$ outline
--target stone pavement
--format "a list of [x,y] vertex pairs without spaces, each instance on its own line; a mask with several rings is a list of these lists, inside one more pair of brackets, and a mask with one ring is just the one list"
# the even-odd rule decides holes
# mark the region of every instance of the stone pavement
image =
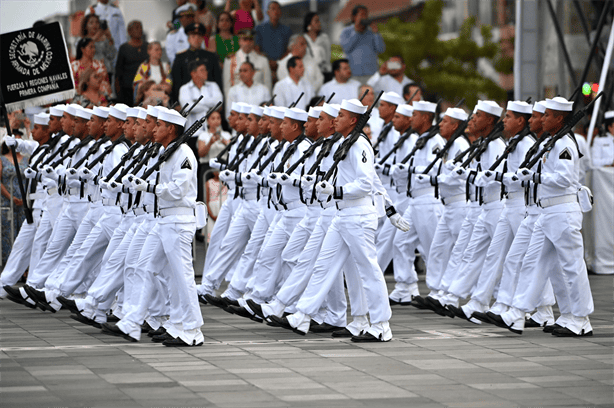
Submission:
[[[597,311],[591,318],[596,335],[585,338],[556,338],[537,329],[527,329],[522,337],[492,326],[480,326],[409,307],[394,306],[392,319],[393,341],[381,344],[359,344],[315,334],[302,337],[280,328],[274,328],[232,315],[212,306],[203,306],[205,343],[201,348],[173,349],[152,343],[145,337],[141,343],[129,343],[72,320],[66,310],[51,314],[29,309],[6,300],[0,300],[0,407],[189,407],[279,407],[296,406],[365,407],[539,407],[547,406],[613,407],[613,278],[605,276],[590,276]],[[424,282],[420,282],[421,290],[425,294]]]

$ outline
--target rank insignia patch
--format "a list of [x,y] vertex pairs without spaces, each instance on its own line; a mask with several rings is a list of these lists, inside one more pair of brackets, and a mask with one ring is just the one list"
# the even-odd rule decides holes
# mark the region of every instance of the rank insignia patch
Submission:
[[566,148],[560,153],[559,158],[561,160],[572,160],[572,157],[568,149]]
[[181,167],[181,169],[187,169],[192,170],[192,167],[188,159],[186,158],[182,164]]

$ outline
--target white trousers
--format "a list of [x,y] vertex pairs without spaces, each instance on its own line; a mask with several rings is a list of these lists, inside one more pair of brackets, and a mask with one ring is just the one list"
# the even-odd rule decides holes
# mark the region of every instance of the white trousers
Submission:
[[33,209],[32,213],[33,219],[33,223],[29,224],[25,219],[14,242],[4,267],[0,276],[0,288],[7,285],[11,286],[15,285],[28,268],[30,262],[34,239],[42,218],[42,211],[39,209]]
[[222,242],[230,226],[231,221],[235,213],[236,208],[240,205],[241,199],[233,199],[230,195],[222,205],[213,229],[210,236],[210,242],[208,247],[202,274],[204,276],[210,269],[211,261],[216,257]]

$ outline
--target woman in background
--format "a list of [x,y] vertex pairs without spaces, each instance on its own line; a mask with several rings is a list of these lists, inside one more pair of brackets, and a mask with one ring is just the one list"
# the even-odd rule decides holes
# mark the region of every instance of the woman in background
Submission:
[[77,44],[77,49],[76,58],[71,64],[75,81],[75,86],[78,90],[80,82],[80,78],[85,71],[90,68],[100,76],[101,80],[101,87],[102,91],[109,95],[111,94],[111,89],[105,64],[100,60],[94,58],[96,51],[94,41],[90,38],[82,38]]
[[217,25],[217,34],[210,37],[208,50],[218,55],[220,60],[220,64],[223,68],[224,59],[236,52],[239,48],[239,43],[238,36],[234,34],[233,19],[229,12],[224,11],[218,16]]

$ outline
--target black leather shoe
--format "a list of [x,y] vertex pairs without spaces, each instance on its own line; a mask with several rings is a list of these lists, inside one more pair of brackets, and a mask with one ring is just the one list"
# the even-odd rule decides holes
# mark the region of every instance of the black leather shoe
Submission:
[[255,314],[256,315],[262,319],[266,318],[265,317],[261,306],[257,303],[251,299],[248,299],[246,302],[249,307]]
[[96,328],[101,329],[102,325],[94,320],[82,315],[83,314],[77,313],[75,314],[71,314],[70,316],[72,319],[84,324],[92,326]]
[[366,332],[358,336],[352,336],[351,341],[354,342],[385,342],[379,338],[374,336],[370,333]]
[[233,314],[243,317],[247,318],[251,318],[253,316],[252,315],[248,310],[243,307],[239,306],[240,307],[232,306],[228,306],[227,309],[229,309],[232,313]]
[[343,328],[343,329],[336,331],[332,332],[332,337],[339,338],[347,338],[355,336],[346,328]]
[[552,333],[554,336],[559,337],[588,337],[593,336],[593,331],[590,331],[586,332],[583,330],[578,334],[575,333],[569,329],[565,327],[560,327],[562,328],[555,329]]
[[198,299],[201,304],[206,305],[208,304],[208,302],[204,295],[198,295]]
[[273,315],[268,317],[270,319],[272,324],[275,324],[275,327],[281,327],[290,330],[294,330],[294,329],[290,324],[286,317],[279,318],[279,317]]
[[439,300],[428,296],[425,299],[425,306],[433,311],[437,314],[441,316],[454,318],[454,313],[443,306]]
[[162,343],[165,341],[175,339],[169,333],[165,331],[164,333],[160,335],[156,335],[151,338],[151,341],[157,343]]
[[218,307],[223,308],[227,306],[227,305],[223,300],[221,297],[219,297],[209,294],[204,294],[206,295],[202,295],[208,304]]
[[513,333],[521,335],[523,332],[522,330],[514,329],[506,324],[500,315],[497,315],[491,312],[487,312],[486,315],[490,321],[498,327],[507,329]]
[[56,313],[56,310],[47,302],[45,294],[43,291],[40,291],[28,285],[24,285],[24,289],[31,299],[35,300],[40,308],[44,311],[51,311],[52,313]]
[[446,316],[451,317],[457,317],[465,320],[469,320],[469,318],[467,317],[462,309],[453,305],[447,305],[446,304],[445,309],[450,313]]
[[34,309],[36,308],[36,299],[31,299],[27,293],[28,299],[30,299],[35,303],[30,303],[25,299],[23,297],[19,289],[14,288],[11,286],[7,285],[2,288],[7,292],[7,298],[12,301],[16,303],[24,305],[29,308]]
[[564,326],[561,326],[555,323],[556,324],[550,325],[546,325],[543,330],[544,332],[549,333],[553,333],[554,330],[562,328]]
[[147,334],[151,331],[155,331],[155,329],[154,329],[150,326],[148,322],[144,322],[141,326],[141,333],[147,333]]
[[180,338],[179,337],[166,340],[162,343],[164,346],[171,347],[191,347],[202,346],[204,342],[201,342],[197,344],[193,343],[194,344],[188,344]]
[[426,309],[430,309],[429,308],[426,304],[424,298],[420,297],[422,296],[417,295],[412,297],[412,301],[408,303],[410,305],[417,308],[422,310]]
[[199,229],[195,234],[195,238],[198,242],[202,242],[201,243],[205,241],[205,237]]
[[344,327],[334,326],[325,322],[321,324],[311,325],[309,330],[315,333],[326,333],[339,331],[345,329]]
[[162,326],[159,327],[159,328],[155,330],[151,330],[148,334],[147,333],[148,337],[152,337],[164,334],[165,332],[166,334],[166,329]]
[[541,324],[533,319],[534,318],[527,318],[529,319],[525,319],[525,327],[532,328],[541,327],[545,327],[547,323]]
[[488,317],[485,312],[479,312],[475,311],[477,312],[473,312],[472,317],[484,323],[493,324]]
[[66,298],[60,295],[57,299],[59,302],[71,312],[77,314],[79,314],[81,311],[76,304],[74,300]]
[[119,337],[122,337],[127,340],[131,342],[136,342],[138,341],[125,333],[116,325],[112,323],[103,323],[101,328],[103,333]]
[[120,318],[119,318],[113,314],[109,314],[111,315],[107,315],[107,322],[110,323],[116,323],[120,321]]

